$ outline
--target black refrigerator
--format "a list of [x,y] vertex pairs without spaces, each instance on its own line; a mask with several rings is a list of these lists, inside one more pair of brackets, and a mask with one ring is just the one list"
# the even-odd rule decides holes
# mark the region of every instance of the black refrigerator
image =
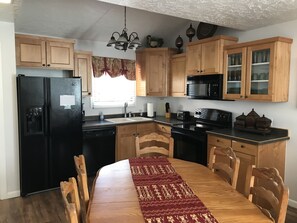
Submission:
[[19,149],[20,171],[20,182],[21,196],[57,187],[59,186],[60,181],[65,180],[72,176],[76,176],[73,156],[82,153],[82,114],[81,91],[81,78],[58,78],[36,77],[17,75],[17,82],[18,113],[19,131]]

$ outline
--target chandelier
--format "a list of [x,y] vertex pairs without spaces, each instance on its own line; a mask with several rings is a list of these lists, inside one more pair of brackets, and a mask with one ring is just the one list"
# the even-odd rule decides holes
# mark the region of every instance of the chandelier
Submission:
[[[143,46],[142,45],[136,32],[132,32],[128,37],[127,31],[129,30],[126,27],[126,7],[125,5],[124,16],[125,22],[125,26],[123,30],[122,29],[122,34],[116,31],[112,33],[112,35],[107,45],[107,47],[111,47],[112,46],[116,48],[114,49],[126,51],[127,49],[127,48],[135,50],[139,47]],[[116,39],[115,40],[115,35],[118,35],[118,38]]]

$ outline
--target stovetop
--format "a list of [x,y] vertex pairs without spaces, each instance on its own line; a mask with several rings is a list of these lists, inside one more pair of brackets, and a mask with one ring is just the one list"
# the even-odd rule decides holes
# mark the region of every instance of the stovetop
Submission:
[[175,125],[173,127],[175,130],[178,129],[186,131],[199,132],[205,132],[209,130],[228,128],[232,128],[232,113],[230,112],[225,111],[216,109],[200,108],[194,112],[194,121],[186,123]]

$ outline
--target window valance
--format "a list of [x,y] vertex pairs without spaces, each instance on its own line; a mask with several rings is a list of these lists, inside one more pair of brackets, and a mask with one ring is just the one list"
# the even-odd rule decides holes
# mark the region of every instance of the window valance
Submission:
[[97,56],[92,56],[92,61],[93,73],[94,77],[98,77],[102,76],[105,72],[109,74],[111,78],[115,77],[119,77],[117,76],[123,75],[129,80],[136,80],[135,71],[135,60],[131,60],[114,58],[101,57]]

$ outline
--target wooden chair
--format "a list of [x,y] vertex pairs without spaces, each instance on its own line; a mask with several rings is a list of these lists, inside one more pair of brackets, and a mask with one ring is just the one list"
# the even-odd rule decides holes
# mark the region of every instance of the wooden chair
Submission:
[[74,161],[77,173],[77,177],[78,183],[79,193],[82,209],[82,219],[84,223],[87,221],[87,213],[89,201],[89,194],[88,187],[87,174],[85,160],[84,155],[80,155],[78,156],[74,156]]
[[81,209],[76,180],[74,177],[72,177],[68,179],[70,180],[68,181],[64,181],[60,182],[60,186],[61,192],[63,198],[65,209],[65,211],[66,217],[69,223],[80,223],[81,215]]
[[[236,189],[237,182],[239,169],[240,162],[239,158],[236,157],[236,155],[231,147],[225,148],[213,147],[210,149],[209,160],[208,165],[209,169],[215,172],[232,185],[233,188]],[[226,162],[220,161],[216,158],[220,155],[220,159],[225,161]]]
[[286,214],[287,210],[288,202],[289,190],[287,186],[285,186],[282,178],[276,168],[258,168],[250,165],[247,170],[246,180],[245,193],[248,199],[259,207],[264,214],[272,220],[277,223],[285,223]]
[[[167,137],[163,135],[156,133],[152,133],[139,137],[138,135],[136,138],[136,156],[138,157],[146,154],[160,154],[169,157],[173,157],[173,148],[174,142],[172,137]],[[163,147],[164,144],[167,147]],[[162,146],[158,146],[161,145],[162,143]]]

